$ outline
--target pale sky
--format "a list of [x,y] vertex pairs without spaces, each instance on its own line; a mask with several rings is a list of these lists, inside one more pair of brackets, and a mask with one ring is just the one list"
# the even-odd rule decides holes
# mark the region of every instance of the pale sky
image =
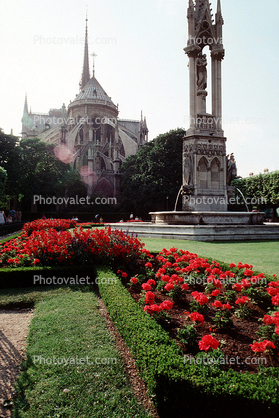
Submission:
[[[32,112],[47,113],[50,108],[58,108],[74,99],[79,90],[83,59],[86,5],[88,10],[89,54],[96,53],[96,77],[115,104],[119,104],[120,118],[139,119],[142,110],[147,119],[150,140],[160,134],[179,127],[189,129],[189,114],[188,59],[183,50],[187,43],[187,14],[188,0],[54,0],[1,0],[0,9],[1,64],[0,71],[0,126],[7,134],[13,129],[14,135],[20,135],[25,92]],[[223,127],[227,141],[227,153],[234,152],[239,174],[244,177],[251,172],[257,174],[267,168],[271,171],[279,170],[278,100],[279,86],[279,59],[278,55],[279,37],[278,24],[279,0],[221,0],[224,21],[223,34],[225,58],[222,64],[223,104]],[[215,17],[217,0],[211,0]],[[210,104],[208,99],[206,111],[210,111]],[[92,60],[90,64],[92,76]]]

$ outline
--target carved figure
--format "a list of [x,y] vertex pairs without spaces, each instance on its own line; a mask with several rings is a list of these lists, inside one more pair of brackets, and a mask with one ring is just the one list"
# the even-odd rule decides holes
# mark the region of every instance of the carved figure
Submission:
[[197,67],[197,84],[198,90],[205,90],[207,86],[207,61],[206,54],[199,54],[196,61]]
[[184,185],[189,185],[192,183],[193,169],[193,155],[184,153],[183,169]]
[[235,159],[233,153],[231,153],[229,157],[229,155],[227,155],[227,185],[229,185],[230,186],[232,181],[236,178],[237,178],[237,171]]

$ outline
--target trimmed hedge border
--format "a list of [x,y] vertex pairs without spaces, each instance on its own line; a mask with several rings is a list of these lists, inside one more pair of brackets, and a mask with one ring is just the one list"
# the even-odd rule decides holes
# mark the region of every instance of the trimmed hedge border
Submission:
[[[161,418],[197,418],[210,416],[232,418],[238,417],[277,418],[279,414],[279,369],[267,368],[254,375],[247,372],[243,374],[233,371],[223,371],[219,365],[212,365],[184,364],[184,358],[181,350],[162,327],[137,305],[118,278],[115,285],[110,280],[108,284],[99,284],[100,294],[107,307],[112,319],[136,360],[139,371],[148,388],[152,400],[154,400]],[[97,277],[117,277],[107,268],[97,269]]]

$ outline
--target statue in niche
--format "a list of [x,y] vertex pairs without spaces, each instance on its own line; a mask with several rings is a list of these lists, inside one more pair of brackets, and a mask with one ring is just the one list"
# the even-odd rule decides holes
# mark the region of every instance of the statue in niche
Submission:
[[237,171],[235,158],[233,153],[229,154],[231,155],[227,155],[227,185],[229,185],[230,186],[232,181],[237,178]]
[[192,184],[193,178],[192,180],[193,170],[193,154],[190,154],[184,153],[183,168],[183,175],[184,185],[189,186]]
[[202,54],[200,53],[197,58],[196,62],[197,66],[197,84],[198,90],[205,90],[207,86],[207,61],[206,54]]

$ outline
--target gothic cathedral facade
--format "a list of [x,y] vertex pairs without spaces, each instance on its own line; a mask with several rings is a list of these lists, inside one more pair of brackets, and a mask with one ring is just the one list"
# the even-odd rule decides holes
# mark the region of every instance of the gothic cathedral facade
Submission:
[[86,25],[83,67],[79,93],[66,109],[64,104],[61,109],[52,109],[45,115],[32,113],[28,110],[27,97],[25,99],[24,110],[22,120],[22,138],[38,137],[44,142],[56,145],[57,151],[56,155],[61,156],[79,172],[87,187],[88,195],[95,194],[100,196],[115,197],[119,196],[121,175],[119,170],[122,162],[128,157],[135,154],[148,140],[148,131],[146,119],[141,116],[140,121],[122,119],[118,118],[119,110],[96,79],[93,65],[93,76],[90,78],[89,61],[88,38],[87,18]]

